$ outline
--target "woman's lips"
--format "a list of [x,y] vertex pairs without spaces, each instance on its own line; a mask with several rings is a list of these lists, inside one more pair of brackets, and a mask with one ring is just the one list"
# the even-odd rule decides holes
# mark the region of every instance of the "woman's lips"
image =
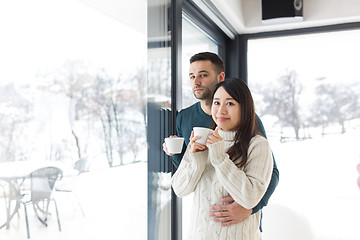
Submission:
[[228,120],[230,118],[221,117],[217,117],[217,120],[221,122]]

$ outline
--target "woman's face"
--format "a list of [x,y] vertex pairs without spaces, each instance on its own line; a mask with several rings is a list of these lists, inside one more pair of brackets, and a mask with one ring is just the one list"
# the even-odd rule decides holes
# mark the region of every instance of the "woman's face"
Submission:
[[223,87],[219,87],[215,92],[211,110],[213,119],[220,129],[227,131],[237,131],[240,125],[240,106],[238,102],[237,102],[227,93]]

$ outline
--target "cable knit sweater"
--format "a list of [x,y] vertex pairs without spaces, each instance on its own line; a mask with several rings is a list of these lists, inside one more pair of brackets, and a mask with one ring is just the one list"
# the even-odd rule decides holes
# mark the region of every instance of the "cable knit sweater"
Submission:
[[261,239],[259,228],[260,220],[260,211],[250,216],[246,219],[239,223],[224,227],[218,222],[213,221],[209,215],[210,205],[222,204],[221,197],[232,196],[235,201],[245,208],[250,209],[256,206],[263,196],[269,184],[273,167],[271,152],[268,142],[264,137],[257,135],[251,139],[248,152],[248,159],[246,165],[240,169],[235,164],[239,162],[239,159],[234,163],[226,152],[229,147],[233,145],[233,140],[236,132],[225,132],[219,129],[219,133],[223,140],[208,146],[208,150],[191,154],[189,145],[178,169],[172,178],[172,186],[177,196],[182,197],[194,192],[193,204],[191,215],[190,229],[187,240],[256,240]]

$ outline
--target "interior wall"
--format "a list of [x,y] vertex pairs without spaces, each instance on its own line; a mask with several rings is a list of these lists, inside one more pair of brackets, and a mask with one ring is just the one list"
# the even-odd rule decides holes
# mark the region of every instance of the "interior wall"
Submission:
[[[217,0],[211,0],[221,13],[226,17],[229,22],[231,22],[239,34],[283,30],[308,27],[320,26],[344,23],[360,21],[360,0],[315,0],[317,1],[309,0],[303,0],[303,16],[304,20],[301,22],[281,24],[265,25],[262,23],[261,14],[261,0],[242,0],[240,5],[240,1],[228,0],[221,1]],[[233,16],[239,16],[237,20],[233,20]]]

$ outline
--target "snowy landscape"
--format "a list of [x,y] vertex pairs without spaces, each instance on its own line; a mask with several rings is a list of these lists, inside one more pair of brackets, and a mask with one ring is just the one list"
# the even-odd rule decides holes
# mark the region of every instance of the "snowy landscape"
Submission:
[[[356,166],[360,161],[360,150],[358,146],[358,137],[360,133],[360,127],[358,122],[356,126],[344,134],[315,135],[310,139],[299,141],[280,143],[278,139],[270,138],[271,145],[275,156],[280,174],[280,179],[279,184],[269,204],[277,204],[288,207],[308,220],[317,240],[333,239],[350,240],[360,239],[360,232],[358,226],[360,219],[360,191],[356,184],[357,175]],[[264,213],[264,219],[266,219],[266,207]],[[264,224],[264,231],[266,231],[266,221]]]
[[[124,239],[137,239],[142,240],[147,238],[147,163],[138,163],[118,167],[95,170],[91,172],[81,174],[76,181],[75,193],[79,200],[80,206],[72,193],[55,192],[54,196],[57,202],[62,229],[61,233],[58,230],[54,209],[51,209],[52,214],[48,222],[48,227],[45,227],[36,219],[31,207],[28,209],[31,239],[38,240],[46,240],[51,239],[55,240],[66,239],[70,240],[81,239],[90,239],[94,240],[101,239],[107,240]],[[26,228],[23,208],[20,208],[18,217],[16,214],[11,222],[10,229],[0,229],[0,239],[13,240],[22,240],[26,239]],[[84,215],[80,212],[82,207]]]

